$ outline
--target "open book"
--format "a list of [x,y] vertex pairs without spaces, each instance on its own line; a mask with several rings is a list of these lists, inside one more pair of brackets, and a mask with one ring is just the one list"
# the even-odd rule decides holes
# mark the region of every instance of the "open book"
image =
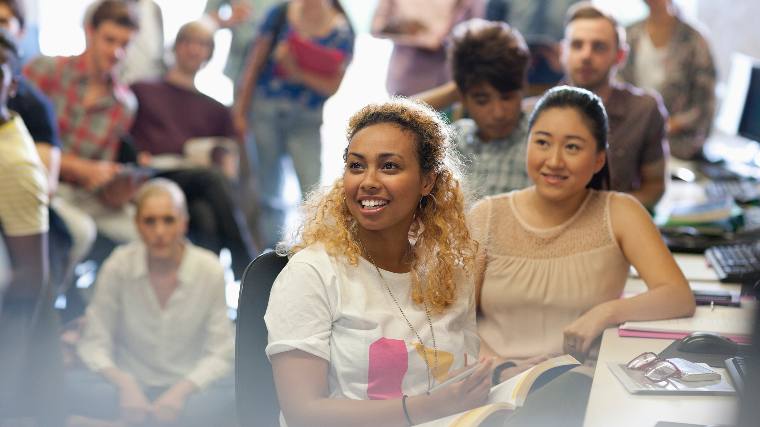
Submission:
[[573,357],[568,354],[552,358],[538,364],[516,376],[493,387],[489,393],[488,404],[474,409],[421,424],[419,426],[432,427],[460,427],[500,425],[516,408],[523,406],[529,394],[546,384],[561,374],[581,364]]

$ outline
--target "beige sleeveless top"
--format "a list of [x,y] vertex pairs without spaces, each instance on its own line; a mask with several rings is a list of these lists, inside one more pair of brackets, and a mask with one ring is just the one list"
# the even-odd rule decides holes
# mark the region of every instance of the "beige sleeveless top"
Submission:
[[582,314],[597,304],[620,297],[629,271],[629,264],[617,243],[611,227],[609,204],[612,193],[592,190],[574,215],[563,224],[546,229],[532,228],[519,214],[514,204],[515,192],[489,197],[477,204],[472,210],[470,220],[474,235],[486,252],[485,274],[480,296],[480,316],[478,320],[478,329],[481,339],[500,356],[514,361],[544,354],[561,354],[563,349],[563,329]]

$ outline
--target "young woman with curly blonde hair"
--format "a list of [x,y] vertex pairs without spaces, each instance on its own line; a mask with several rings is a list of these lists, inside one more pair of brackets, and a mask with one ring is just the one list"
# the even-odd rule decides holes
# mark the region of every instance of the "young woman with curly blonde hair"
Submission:
[[354,115],[349,122],[344,175],[327,192],[313,194],[306,203],[306,214],[297,242],[288,251],[292,257],[274,284],[265,318],[270,336],[266,351],[271,360],[284,422],[291,426],[300,425],[410,425],[466,410],[484,403],[490,386],[490,361],[485,361],[467,378],[430,391],[455,370],[475,361],[478,353],[472,281],[465,279],[472,266],[476,247],[467,229],[464,217],[464,199],[458,166],[447,126],[431,108],[405,99],[394,99],[384,103],[367,106]]

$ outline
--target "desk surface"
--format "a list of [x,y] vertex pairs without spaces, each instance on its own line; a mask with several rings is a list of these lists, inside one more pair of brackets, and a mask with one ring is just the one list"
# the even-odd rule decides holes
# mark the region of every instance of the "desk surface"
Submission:
[[659,420],[701,424],[729,424],[733,422],[738,406],[738,398],[734,396],[645,396],[629,394],[608,369],[607,362],[626,362],[635,356],[645,351],[659,352],[673,341],[668,340],[618,337],[617,328],[610,328],[605,331],[594,377],[585,420],[584,427],[653,427]]

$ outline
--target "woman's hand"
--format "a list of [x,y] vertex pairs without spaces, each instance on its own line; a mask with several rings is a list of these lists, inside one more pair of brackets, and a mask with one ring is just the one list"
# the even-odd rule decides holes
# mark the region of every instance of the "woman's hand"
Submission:
[[[435,405],[446,412],[440,416],[450,415],[484,405],[487,401],[491,386],[491,377],[493,366],[493,360],[489,358],[487,359],[481,359],[479,367],[469,376],[465,379],[455,383],[447,385],[436,391],[428,397],[435,401]],[[414,414],[410,413],[412,419],[415,419]]]
[[[245,138],[247,133],[248,127],[248,122],[247,113],[245,112],[243,107],[236,103],[232,109],[232,117],[233,125],[240,138]],[[238,102],[246,102],[248,101],[242,100]]]
[[612,320],[613,314],[608,303],[603,303],[594,307],[573,322],[564,329],[564,343],[563,347],[565,352],[573,356],[580,361],[584,360],[593,343],[602,333],[606,328],[614,324]]
[[139,386],[134,380],[126,381],[120,386],[119,390],[121,417],[127,424],[140,424],[144,423],[151,409],[151,404]]
[[273,52],[273,60],[285,71],[285,78],[290,81],[296,83],[301,82],[301,70],[297,63],[295,58],[289,49],[287,43],[283,42],[279,42]]
[[[522,361],[514,362],[516,365],[512,367],[506,368],[502,370],[499,376],[499,383],[503,382],[548,359],[551,357],[548,355],[538,355]],[[494,368],[496,368],[497,364],[494,364]]]

